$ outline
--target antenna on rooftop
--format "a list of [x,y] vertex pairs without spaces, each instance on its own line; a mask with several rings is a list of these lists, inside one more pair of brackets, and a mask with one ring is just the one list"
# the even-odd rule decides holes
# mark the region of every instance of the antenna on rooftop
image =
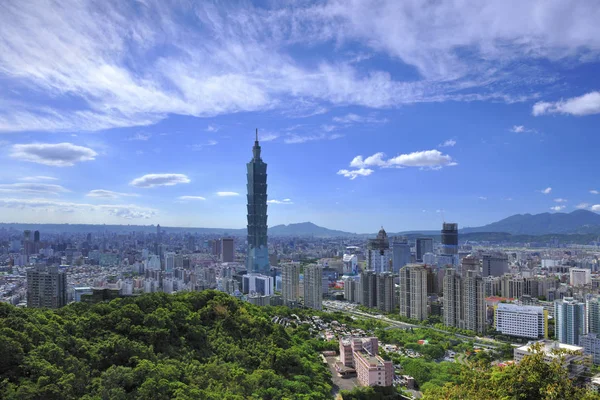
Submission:
[[258,143],[258,128],[256,128],[256,140]]

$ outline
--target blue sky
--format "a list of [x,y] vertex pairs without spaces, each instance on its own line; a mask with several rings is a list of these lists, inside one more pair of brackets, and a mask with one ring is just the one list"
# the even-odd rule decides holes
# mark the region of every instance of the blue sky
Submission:
[[389,231],[439,228],[443,218],[467,226],[480,226],[516,213],[569,212],[581,207],[600,212],[600,131],[600,9],[595,1],[465,1],[425,2],[417,1],[228,2],[108,1],[24,2],[14,0],[0,4],[0,176],[0,221],[132,224],[240,228],[245,226],[245,164],[251,157],[254,129],[258,127],[269,176],[269,225],[308,221],[319,225],[356,232],[375,232],[382,225]]

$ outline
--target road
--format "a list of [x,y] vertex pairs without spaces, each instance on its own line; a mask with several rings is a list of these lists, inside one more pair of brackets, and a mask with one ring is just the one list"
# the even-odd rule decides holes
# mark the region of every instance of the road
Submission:
[[464,341],[472,341],[478,346],[495,349],[502,345],[503,343],[490,338],[472,337],[439,329],[435,327],[411,324],[398,321],[382,316],[377,316],[354,309],[348,309],[341,306],[338,307],[335,303],[328,302],[324,307],[330,309],[352,315],[381,321],[390,325],[390,327],[385,329],[395,328],[404,329],[414,328],[429,329],[442,333],[452,335]]

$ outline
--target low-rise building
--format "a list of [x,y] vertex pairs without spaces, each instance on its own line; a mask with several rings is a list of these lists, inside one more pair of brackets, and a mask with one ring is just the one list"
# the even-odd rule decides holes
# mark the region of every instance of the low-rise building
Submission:
[[378,339],[374,337],[368,338],[340,338],[340,363],[345,367],[354,368],[356,372],[358,381],[362,386],[391,386],[393,383],[393,363],[382,359],[378,354]]
[[600,337],[595,333],[589,333],[586,335],[581,335],[579,341],[580,345],[584,350],[584,354],[592,356],[592,362],[596,365],[600,365]]
[[569,377],[572,378],[580,376],[588,371],[591,361],[591,357],[584,354],[584,350],[583,347],[565,344],[549,340],[542,340],[537,342],[532,342],[526,345],[514,349],[514,361],[517,363],[521,362],[523,358],[534,353],[532,349],[533,343],[541,343],[541,350],[544,354],[544,361],[548,363],[560,356],[556,353],[565,349],[568,353],[563,355],[563,366],[569,373]]

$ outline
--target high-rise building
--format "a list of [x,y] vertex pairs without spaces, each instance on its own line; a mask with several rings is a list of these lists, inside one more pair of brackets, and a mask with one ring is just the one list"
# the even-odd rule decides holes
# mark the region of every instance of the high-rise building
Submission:
[[346,301],[353,303],[360,303],[360,282],[358,276],[347,276],[344,280],[344,297]]
[[175,263],[176,253],[172,252],[166,252],[164,255],[164,261],[165,271],[168,272],[172,272],[175,268]]
[[242,276],[242,282],[243,292],[247,294],[253,295],[258,294],[265,296],[269,296],[273,295],[273,291],[274,283],[273,278],[274,277],[260,274],[247,274]]
[[501,303],[495,307],[495,329],[505,335],[528,338],[533,339],[548,338],[548,311],[540,306],[530,306]]
[[561,343],[573,345],[579,345],[579,337],[588,333],[585,304],[569,297],[566,297],[562,299],[554,301],[554,312],[555,334],[556,339]]
[[586,300],[586,305],[588,316],[588,328],[589,332],[593,333],[600,334],[600,298],[596,297],[593,297]]
[[311,264],[304,267],[304,306],[311,309],[322,310],[322,299],[323,295],[322,280],[322,267],[316,264]]
[[367,270],[363,270],[360,275],[360,303],[364,306],[370,308],[377,308],[377,296],[376,275],[376,271]]
[[428,318],[427,307],[427,271],[424,264],[410,264],[400,269],[399,273],[400,289],[399,303],[400,311],[400,315],[406,317],[418,320],[424,320]]
[[300,264],[296,262],[282,264],[282,272],[281,276],[282,278],[282,298],[285,306],[295,306],[298,304],[299,296],[300,272]]
[[480,333],[484,333],[486,329],[486,319],[485,286],[482,277],[474,271],[467,271],[463,277],[453,269],[447,269],[443,280],[444,306],[443,318],[445,325],[471,330]]
[[377,275],[376,279],[377,297],[377,308],[381,311],[386,313],[390,313],[394,311],[395,303],[395,297],[394,275],[390,272],[384,272]]
[[496,253],[494,254],[484,254],[482,264],[482,273],[483,277],[494,276],[501,276],[506,273],[508,273],[508,256],[504,253]]
[[234,239],[232,238],[222,238],[221,241],[221,261],[224,262],[233,262],[234,260]]
[[261,149],[258,139],[258,129],[256,133],[256,138],[253,149],[253,158],[247,165],[247,239],[248,243],[247,266],[248,273],[253,273],[268,274],[270,269],[267,242],[267,165],[261,158]]
[[40,233],[37,229],[35,232],[34,230],[34,242],[39,242],[40,240]]
[[394,237],[392,241],[392,270],[396,275],[400,269],[411,262],[411,251],[410,246],[406,237]]
[[417,238],[416,241],[416,261],[419,262],[423,262],[423,255],[429,253],[433,253],[433,239],[431,238],[425,238],[421,237],[423,238]]
[[570,278],[570,284],[574,287],[579,287],[591,284],[591,269],[576,268],[572,268],[569,270]]
[[58,308],[67,304],[67,282],[65,272],[60,270],[57,266],[36,266],[27,270],[27,306],[33,308]]
[[222,249],[222,243],[220,239],[212,241],[212,255],[220,258],[221,257]]
[[454,255],[458,254],[458,223],[448,223],[444,222],[442,227],[441,234],[442,254],[447,255]]
[[600,365],[600,337],[595,333],[590,333],[580,336],[580,346],[583,347],[584,354],[592,356],[592,360],[594,365]]
[[392,256],[390,249],[389,240],[383,226],[375,239],[369,239],[367,246],[366,261],[366,270],[372,270],[378,273],[381,272],[386,272],[390,271],[390,263]]
[[343,273],[346,275],[355,275],[358,271],[358,259],[356,255],[354,254],[344,254],[343,257]]

